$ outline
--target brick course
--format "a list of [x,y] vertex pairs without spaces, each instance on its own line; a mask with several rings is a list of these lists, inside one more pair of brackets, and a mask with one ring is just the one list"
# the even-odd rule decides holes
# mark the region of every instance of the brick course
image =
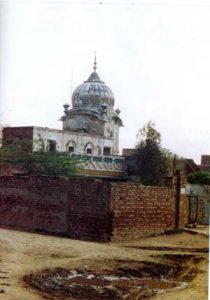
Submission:
[[[89,240],[105,241],[114,240],[126,240],[163,232],[167,230],[173,230],[176,226],[176,200],[174,187],[145,187],[138,184],[128,183],[117,183],[103,182],[92,179],[73,178],[69,179],[46,177],[9,176],[0,176],[0,226],[12,227],[32,231],[43,231],[51,233],[62,234],[74,238]],[[180,201],[180,213],[179,226],[183,227],[188,222],[188,202],[185,195],[182,195]]]

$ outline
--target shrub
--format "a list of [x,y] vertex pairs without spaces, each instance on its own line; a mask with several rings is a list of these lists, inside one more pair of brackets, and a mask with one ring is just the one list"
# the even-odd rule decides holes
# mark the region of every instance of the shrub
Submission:
[[210,185],[210,172],[202,171],[198,171],[200,172],[193,173],[189,175],[188,174],[187,180],[189,183],[194,184],[203,184]]

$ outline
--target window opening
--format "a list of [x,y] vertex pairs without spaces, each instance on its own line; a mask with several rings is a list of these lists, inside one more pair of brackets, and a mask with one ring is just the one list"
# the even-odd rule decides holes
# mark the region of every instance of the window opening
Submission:
[[106,155],[111,155],[111,148],[109,147],[104,147],[103,154]]
[[92,153],[92,149],[91,148],[87,148],[87,154],[91,155]]
[[48,151],[51,152],[55,152],[56,150],[56,141],[50,140],[48,140]]
[[74,147],[73,146],[69,146],[69,151],[70,153],[74,153]]

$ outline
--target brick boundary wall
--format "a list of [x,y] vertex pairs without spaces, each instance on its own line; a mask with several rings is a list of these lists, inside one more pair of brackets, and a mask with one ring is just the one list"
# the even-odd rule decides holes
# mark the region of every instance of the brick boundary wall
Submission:
[[[162,233],[168,230],[174,230],[176,226],[177,209],[176,204],[176,195],[174,187],[145,187],[138,184],[128,183],[116,183],[104,182],[92,179],[72,178],[68,179],[47,177],[7,176],[0,176],[0,226],[26,230],[52,233],[65,235],[70,237],[84,240],[105,241],[113,240],[113,241],[134,239],[139,237]],[[186,196],[182,195],[180,201],[179,222],[178,227],[184,227],[188,222],[188,202]]]
[[[134,239],[145,236],[148,236],[152,234],[159,234],[167,231],[176,229],[176,217],[177,211],[176,204],[175,189],[171,187],[160,187],[142,186],[138,184],[124,183],[112,183],[111,204],[111,208],[113,212],[113,218],[112,222],[113,226],[113,235],[112,240],[121,240]],[[181,196],[180,205],[178,228],[181,228],[188,224],[188,200],[186,196]]]
[[97,240],[106,241],[110,235],[110,207],[109,200],[110,184],[106,182],[100,182],[92,180],[72,179],[66,180],[62,178],[36,177],[19,177],[15,176],[11,177],[2,176],[0,179],[0,226],[4,226],[32,231],[36,231],[54,233],[60,234],[75,238],[87,240]]

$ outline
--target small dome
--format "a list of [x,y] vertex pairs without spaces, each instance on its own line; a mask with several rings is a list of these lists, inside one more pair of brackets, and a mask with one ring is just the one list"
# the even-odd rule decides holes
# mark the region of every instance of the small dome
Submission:
[[87,81],[77,87],[74,91],[72,95],[72,104],[73,108],[80,106],[84,107],[85,106],[104,106],[113,107],[114,105],[114,95],[110,88],[107,86],[105,84],[100,78],[97,72],[96,71],[96,61],[94,64],[94,72],[92,72]]

